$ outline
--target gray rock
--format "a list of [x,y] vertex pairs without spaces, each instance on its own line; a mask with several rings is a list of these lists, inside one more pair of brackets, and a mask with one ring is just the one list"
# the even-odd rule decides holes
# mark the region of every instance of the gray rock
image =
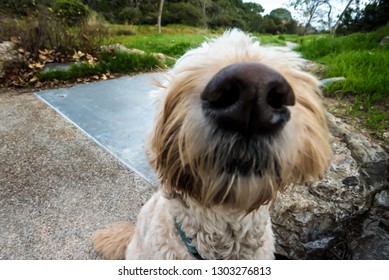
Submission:
[[346,79],[345,77],[332,77],[334,78],[330,78],[324,79],[320,81],[322,86],[326,86],[331,84],[339,82],[343,82],[347,80]]
[[[348,226],[373,208],[375,195],[386,188],[388,183],[388,156],[381,147],[372,143],[362,135],[354,133],[350,127],[337,118],[330,114],[328,116],[331,133],[331,140],[334,156],[329,168],[322,180],[302,186],[295,186],[288,189],[279,196],[272,210],[272,217],[277,243],[277,254],[293,259],[327,258],[328,253],[339,240],[346,238],[349,231]],[[377,199],[385,205],[384,193]],[[351,247],[351,244],[346,244],[346,247]],[[382,250],[383,255],[388,253]],[[389,254],[385,256],[389,258]]]
[[55,63],[51,63],[45,64],[45,66],[42,71],[42,73],[44,73],[56,71],[66,71],[70,70],[71,66],[74,65],[81,65],[81,62],[75,62],[63,63],[59,63],[53,62]]
[[376,260],[381,259],[389,260],[389,215],[388,208],[383,208],[372,208],[366,216],[358,222],[357,222],[354,230],[347,237],[350,241],[348,245],[348,249],[352,259],[361,260],[372,259]]
[[389,190],[387,189],[388,190],[384,190],[381,192],[376,194],[375,199],[375,206],[382,207],[384,207],[389,208]]
[[[117,44],[105,46],[101,46],[101,50],[103,51],[114,52],[124,52],[132,54],[138,54],[142,56],[146,55],[146,52],[142,50],[133,48],[132,49],[128,49],[128,48],[118,43]],[[151,54],[162,62],[165,63],[168,57],[162,53],[153,53]],[[170,57],[169,57],[169,59],[174,59]]]
[[5,74],[7,70],[19,64],[23,61],[20,55],[17,50],[17,47],[13,42],[7,41],[0,43],[0,78],[4,77]]
[[122,45],[118,43],[117,44],[105,46],[101,46],[101,50],[111,52],[120,52],[133,53],[141,55],[145,55],[146,54],[143,50],[135,49],[129,49],[123,45]]
[[380,45],[388,45],[389,43],[389,36],[386,36],[381,40]]

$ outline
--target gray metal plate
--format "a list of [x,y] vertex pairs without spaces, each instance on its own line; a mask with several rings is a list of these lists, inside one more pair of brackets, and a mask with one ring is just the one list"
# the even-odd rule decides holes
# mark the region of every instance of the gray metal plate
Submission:
[[53,90],[48,90],[36,93],[38,97],[47,103],[73,123],[98,143],[106,149],[134,171],[154,185],[156,184],[156,176],[147,161],[144,151],[144,142],[151,125],[154,118],[154,105],[148,94],[149,91],[156,88],[152,84],[153,79],[161,79],[161,74],[153,73],[104,81],[88,84],[82,84],[69,88],[65,88]]

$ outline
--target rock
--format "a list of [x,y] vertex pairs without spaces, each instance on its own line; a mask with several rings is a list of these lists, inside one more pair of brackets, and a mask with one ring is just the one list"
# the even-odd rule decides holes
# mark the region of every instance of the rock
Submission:
[[111,52],[120,52],[133,53],[141,55],[145,55],[147,53],[143,51],[138,49],[129,49],[122,45],[118,43],[117,44],[105,46],[101,46],[101,50]]
[[163,62],[166,62],[167,56],[162,53],[154,53],[153,55],[158,59]]
[[351,237],[348,246],[352,259],[361,260],[369,259],[370,260],[389,259],[389,215],[388,208],[374,208],[370,210],[367,216],[357,224],[356,228],[359,229],[351,233]]
[[15,43],[9,41],[5,41],[5,42],[0,43],[0,78],[4,77],[4,76],[8,69],[9,69],[23,62],[22,58],[17,49],[17,47]]
[[381,192],[376,194],[375,199],[375,206],[382,207],[384,207],[389,208],[389,190],[384,190]]
[[105,46],[106,45],[102,46],[101,45],[101,49],[102,51],[111,52],[119,51],[120,52],[129,50],[126,47],[118,43],[117,44]]
[[332,77],[334,78],[330,78],[324,79],[320,81],[322,86],[326,86],[334,83],[346,81],[346,78],[344,77]]
[[45,66],[42,71],[42,73],[44,73],[56,71],[69,71],[73,64],[74,65],[81,65],[82,63],[78,61],[74,62],[62,63],[55,63],[57,62],[51,63],[49,63],[45,64]]
[[[141,55],[143,56],[147,54],[145,51],[133,48],[131,49],[129,49],[122,45],[117,43],[118,44],[113,45],[103,46],[102,45],[101,50],[111,52],[124,52],[132,54],[132,53]],[[167,56],[162,53],[152,53],[152,55],[162,62],[166,62],[167,58]]]
[[388,45],[389,43],[389,36],[386,36],[381,40],[380,45]]
[[[364,215],[373,209],[375,197],[381,204],[386,205],[387,201],[387,192],[376,197],[376,194],[388,187],[388,156],[381,147],[372,143],[365,137],[352,131],[351,127],[345,124],[339,119],[328,113],[329,125],[331,132],[331,140],[334,156],[327,172],[322,180],[303,186],[295,186],[288,189],[279,196],[272,210],[273,227],[277,242],[276,248],[277,254],[290,259],[320,259],[327,258],[330,251],[340,244],[344,244],[346,248],[351,248],[352,244],[346,244],[341,242],[348,242],[349,226],[358,220],[362,224]],[[388,236],[376,240],[380,244],[385,241]],[[363,227],[359,226],[359,234],[363,237]],[[385,257],[389,259],[389,252],[382,251]]]
[[142,56],[146,54],[147,53],[143,51],[138,49],[127,49],[128,54],[129,53],[132,53],[142,55]]

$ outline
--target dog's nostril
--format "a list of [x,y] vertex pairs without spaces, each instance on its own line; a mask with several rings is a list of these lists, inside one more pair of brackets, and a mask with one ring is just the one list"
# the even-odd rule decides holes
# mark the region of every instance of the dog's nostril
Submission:
[[240,90],[240,86],[236,83],[229,83],[231,84],[227,84],[224,88],[220,89],[218,98],[214,100],[207,100],[210,105],[210,107],[217,109],[226,108],[234,104],[239,100]]
[[285,89],[280,85],[275,85],[268,91],[266,99],[267,104],[271,106],[274,109],[280,109],[284,106],[289,105],[294,105],[294,101],[290,100],[293,93],[290,92],[290,89]]

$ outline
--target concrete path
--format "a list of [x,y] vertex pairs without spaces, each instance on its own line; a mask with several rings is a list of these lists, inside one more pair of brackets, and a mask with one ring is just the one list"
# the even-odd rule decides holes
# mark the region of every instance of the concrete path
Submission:
[[156,178],[146,159],[143,147],[145,139],[154,118],[154,105],[148,94],[152,90],[156,88],[152,85],[152,81],[161,79],[161,74],[155,73],[143,74],[130,77],[124,77],[117,79],[98,82],[90,84],[81,84],[73,87],[54,90],[49,90],[37,93],[37,96],[43,100],[64,116],[131,169],[150,182],[155,185],[156,183]]
[[[90,137],[83,133],[78,127],[88,131],[80,122],[76,126],[68,121],[32,93],[0,92],[0,259],[94,259],[99,257],[94,253],[91,243],[91,235],[97,229],[108,223],[123,220],[135,221],[139,210],[156,189],[139,175],[140,172],[131,171],[126,165],[104,149]],[[103,84],[96,84],[76,86],[82,91],[96,92]],[[82,106],[81,117],[87,118],[91,108],[84,107],[74,98],[73,111],[77,111],[78,106]],[[71,98],[73,88],[62,90],[61,99]],[[116,131],[131,138],[131,128],[125,131]],[[109,114],[99,107],[94,112],[102,112],[102,115]],[[104,119],[99,119],[98,124],[104,126]],[[113,97],[116,91],[108,89]],[[124,90],[131,90],[131,86],[127,85]],[[89,105],[90,100],[86,99],[85,105]],[[71,119],[65,112],[60,113]],[[98,93],[94,96],[98,101]],[[122,106],[122,101],[116,100]]]

